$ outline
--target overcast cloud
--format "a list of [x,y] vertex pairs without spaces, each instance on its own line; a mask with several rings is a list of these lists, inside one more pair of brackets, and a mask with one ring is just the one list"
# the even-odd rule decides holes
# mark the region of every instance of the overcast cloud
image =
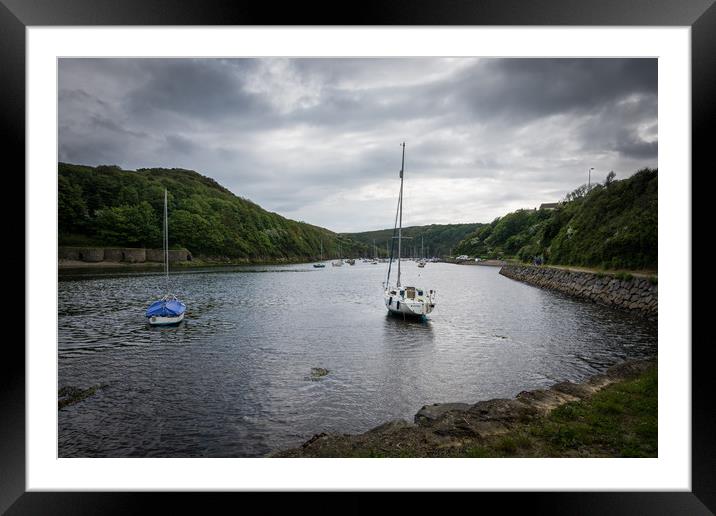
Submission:
[[510,211],[556,201],[587,180],[587,170],[593,166],[592,182],[602,181],[610,170],[623,179],[642,167],[657,167],[657,59],[564,59],[378,58],[374,59],[61,59],[59,66],[59,161],[90,165],[115,164],[128,169],[159,167],[194,169],[213,178],[237,194],[285,216],[339,231],[359,231],[391,227],[399,188],[400,142],[406,141],[405,225],[468,222],[487,222]]

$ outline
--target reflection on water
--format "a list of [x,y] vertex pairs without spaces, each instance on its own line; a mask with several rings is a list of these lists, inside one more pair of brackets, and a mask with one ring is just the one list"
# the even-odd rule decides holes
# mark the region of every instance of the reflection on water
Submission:
[[[151,328],[146,323],[143,310],[165,287],[160,274],[122,274],[116,271],[79,275],[59,282],[59,386],[108,385],[90,398],[59,411],[59,455],[69,456],[258,456],[277,448],[295,446],[321,431],[358,433],[391,419],[411,419],[423,404],[451,401],[471,402],[492,397],[510,397],[525,389],[544,387],[563,380],[579,381],[623,359],[656,354],[656,325],[616,311],[515,282],[499,275],[497,268],[429,263],[423,270],[406,261],[406,277],[438,291],[437,307],[426,322],[387,315],[382,296],[383,268],[365,264],[315,270],[311,264],[185,272],[171,277],[173,291],[187,304],[186,320],[176,328]],[[311,367],[325,367],[331,373],[315,382],[310,379]]]

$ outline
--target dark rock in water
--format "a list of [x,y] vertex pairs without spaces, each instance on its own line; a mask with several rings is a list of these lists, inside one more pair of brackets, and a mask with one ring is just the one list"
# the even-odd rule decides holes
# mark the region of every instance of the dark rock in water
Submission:
[[326,369],[322,368],[312,368],[311,371],[311,377],[314,378],[320,378],[327,375],[330,371]]
[[61,409],[66,406],[79,402],[96,393],[98,389],[103,389],[107,385],[96,385],[86,389],[82,389],[72,386],[64,386],[58,390],[58,409]]

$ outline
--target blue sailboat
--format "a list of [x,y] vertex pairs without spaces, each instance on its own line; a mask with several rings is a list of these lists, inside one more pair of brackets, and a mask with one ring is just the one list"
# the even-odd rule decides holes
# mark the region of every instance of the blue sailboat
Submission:
[[[179,324],[183,320],[186,308],[186,305],[173,294],[168,293],[160,299],[152,303],[147,309],[145,314],[150,325],[155,326],[163,326]],[[165,262],[165,273],[167,292],[169,289],[169,259],[168,236],[167,190],[165,188],[164,209],[164,240]]]

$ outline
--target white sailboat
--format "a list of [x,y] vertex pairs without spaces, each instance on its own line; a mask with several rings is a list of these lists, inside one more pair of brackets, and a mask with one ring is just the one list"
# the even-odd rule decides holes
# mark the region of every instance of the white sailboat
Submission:
[[337,267],[343,266],[343,261],[341,257],[342,252],[341,254],[340,244],[338,245],[339,249],[339,256],[338,260],[336,260],[332,261],[332,266]]
[[424,268],[426,264],[426,261],[423,249],[423,236],[421,236],[421,257],[417,264],[419,268]]
[[165,188],[164,205],[164,243],[165,265],[166,289],[168,293],[158,300],[152,303],[147,309],[145,313],[149,324],[153,326],[161,326],[174,325],[179,323],[183,320],[186,308],[186,305],[173,294],[169,293],[169,260],[168,237],[168,219],[167,196],[167,191]]
[[389,312],[406,316],[414,316],[423,317],[432,312],[435,306],[435,300],[436,294],[435,290],[428,290],[418,286],[401,284],[401,255],[402,229],[403,195],[405,145],[403,141],[402,158],[400,176],[400,190],[396,215],[396,222],[394,228],[394,236],[397,230],[397,241],[398,245],[397,268],[397,276],[395,284],[390,284],[392,258],[389,262],[387,276],[384,286],[384,301]]
[[313,264],[313,267],[316,268],[325,268],[325,263],[323,263],[322,252],[323,248],[322,247],[322,241],[321,239],[320,246],[321,247],[320,254],[320,262],[318,263]]

